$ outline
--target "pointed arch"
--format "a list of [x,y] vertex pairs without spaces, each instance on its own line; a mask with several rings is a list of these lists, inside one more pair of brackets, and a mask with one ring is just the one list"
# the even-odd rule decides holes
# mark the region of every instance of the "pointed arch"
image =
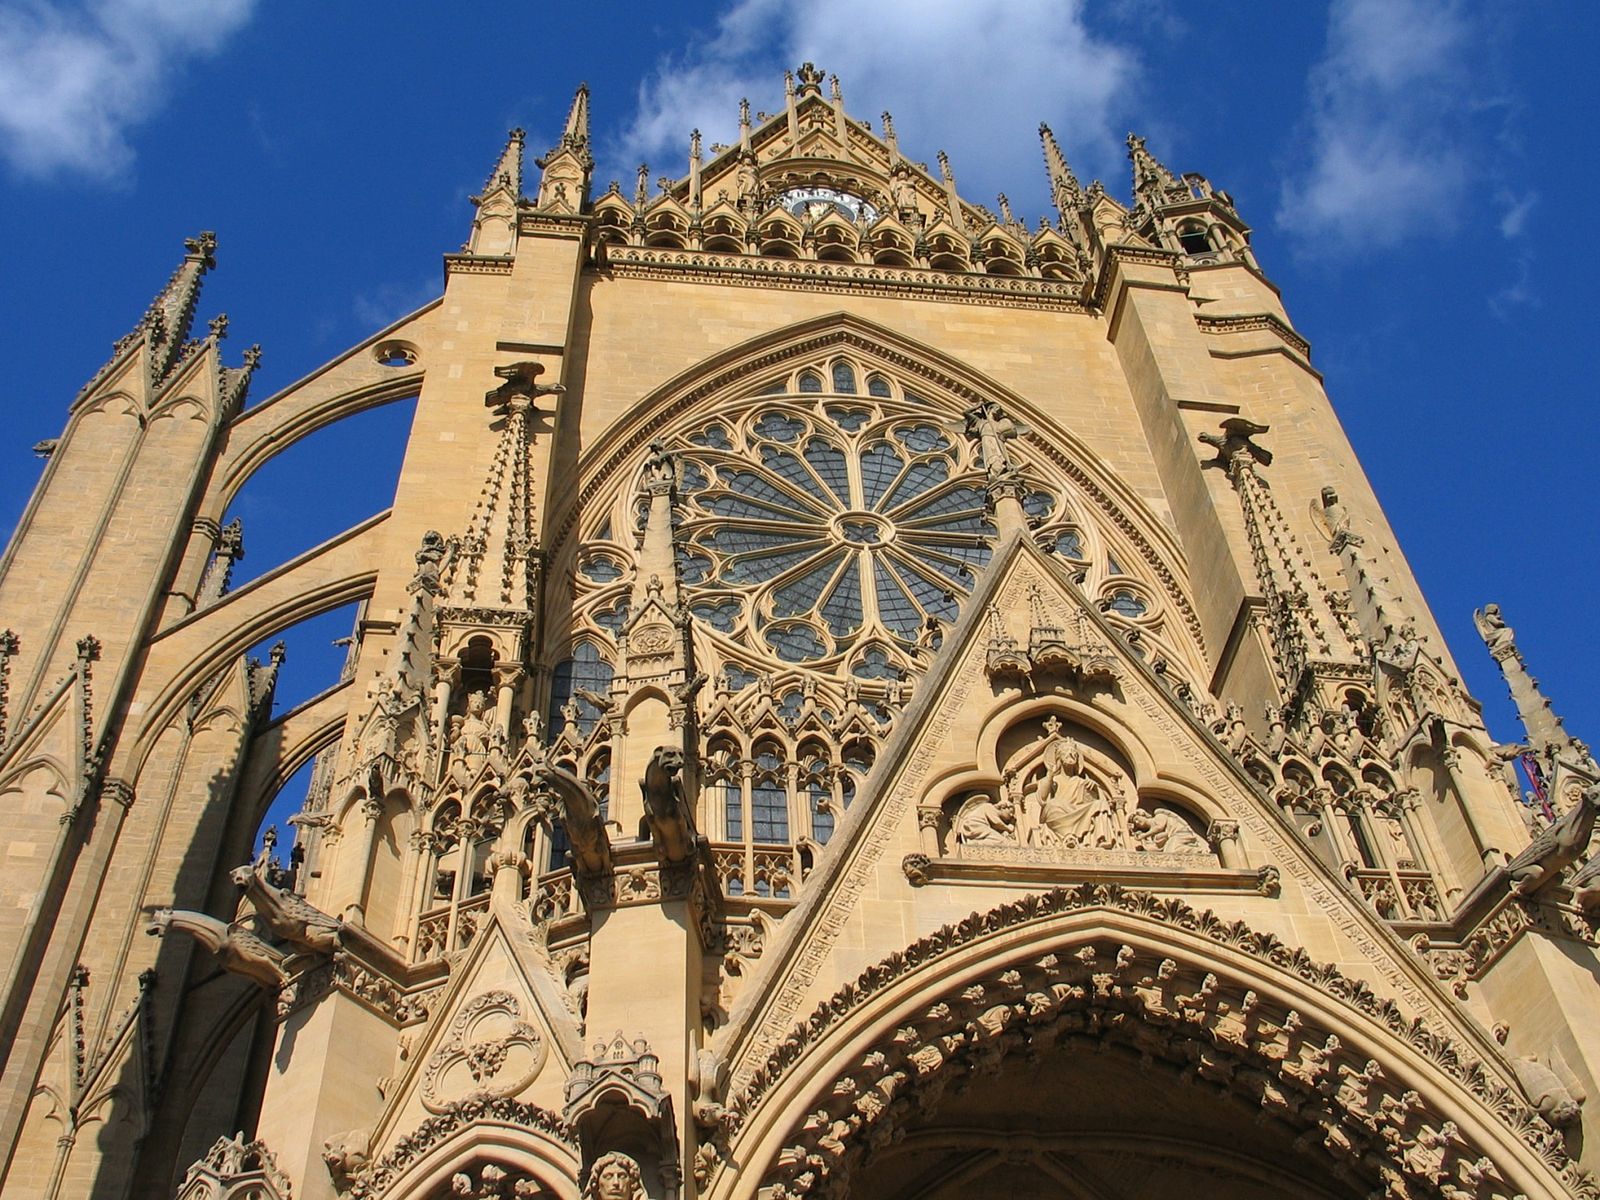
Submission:
[[840,311],[801,321],[735,345],[674,376],[632,405],[627,417],[604,431],[578,460],[578,481],[550,539],[552,563],[572,558],[579,519],[600,497],[623,485],[651,439],[690,413],[716,411],[721,404],[747,397],[754,380],[842,353],[852,354],[864,376],[882,368],[914,381],[966,408],[993,399],[1030,429],[1022,436],[1027,448],[1073,482],[1105,527],[1118,535],[1158,583],[1164,599],[1199,654],[1206,650],[1197,614],[1190,603],[1186,559],[1176,539],[1147,505],[1089,446],[1039,406],[972,367],[924,343],[856,314]]
[[957,1079],[1002,1068],[1011,1056],[1049,1054],[1064,1040],[1119,1044],[1245,1102],[1296,1133],[1296,1145],[1368,1192],[1380,1185],[1396,1196],[1430,1196],[1462,1171],[1476,1171],[1483,1197],[1587,1195],[1593,1180],[1565,1156],[1560,1138],[1522,1099],[1504,1066],[1475,1059],[1444,1032],[1276,937],[1170,900],[1105,884],[1026,896],[948,925],[868,968],[798,1025],[729,1101],[731,1132],[720,1150],[740,1167],[736,1178],[714,1179],[712,1191],[728,1197],[832,1195],[868,1147],[894,1139]]

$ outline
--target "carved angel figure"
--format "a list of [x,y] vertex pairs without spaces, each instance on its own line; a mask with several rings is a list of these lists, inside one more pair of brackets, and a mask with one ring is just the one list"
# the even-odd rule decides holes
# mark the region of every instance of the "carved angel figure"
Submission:
[[963,843],[988,842],[1016,842],[1016,807],[1008,796],[995,801],[986,798],[968,804],[958,816],[956,830],[958,840]]
[[1136,809],[1129,814],[1128,823],[1139,849],[1160,852],[1191,853],[1207,853],[1209,849],[1203,838],[1180,816],[1168,809],[1156,808],[1152,810]]
[[640,1165],[633,1159],[619,1152],[611,1152],[601,1157],[593,1164],[581,1200],[644,1200]]
[[1081,748],[1071,738],[1062,738],[1050,748],[1044,795],[1039,814],[1041,839],[1046,844],[1093,849],[1114,849],[1121,839],[1115,816],[1115,801],[1086,769]]

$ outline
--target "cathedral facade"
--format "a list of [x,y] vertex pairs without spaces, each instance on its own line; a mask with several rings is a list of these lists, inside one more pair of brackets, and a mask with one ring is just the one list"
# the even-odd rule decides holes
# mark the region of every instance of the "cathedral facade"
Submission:
[[[0,570],[0,795],[6,823],[0,894],[0,1141],[6,1197],[249,1200],[1033,1198],[1598,1198],[1600,858],[1590,859],[1600,770],[1545,703],[1495,605],[1477,619],[1524,718],[1521,743],[1488,735],[1231,197],[1198,174],[1175,174],[1131,134],[1132,195],[1080,184],[1045,126],[1040,131],[1056,216],[1035,228],[964,198],[943,154],[932,169],[901,154],[892,121],[850,117],[838,84],[807,63],[786,79],[780,112],[742,116],[736,145],[690,143],[687,174],[594,195],[585,88],[549,152],[535,161],[515,130],[481,191],[440,297],[272,397],[245,404],[256,353],[228,366],[219,325],[192,336],[216,239],[199,235],[154,303],[74,401]],[[224,514],[251,474],[284,447],[349,414],[411,396],[416,413],[393,507],[241,587],[229,587],[245,533]],[[244,652],[303,618],[360,603],[347,669],[333,688],[274,716],[277,663]],[[314,761],[312,789],[287,829],[257,836],[277,791]]]

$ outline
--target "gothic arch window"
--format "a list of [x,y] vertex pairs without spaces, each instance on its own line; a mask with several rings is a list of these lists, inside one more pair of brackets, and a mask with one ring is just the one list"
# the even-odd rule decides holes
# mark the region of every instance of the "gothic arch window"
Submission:
[[[738,392],[689,407],[650,429],[671,458],[677,482],[674,537],[682,602],[690,616],[696,666],[710,677],[699,702],[717,711],[703,714],[702,778],[700,824],[709,834],[727,894],[781,899],[806,875],[802,846],[819,853],[864,785],[882,737],[991,560],[997,537],[978,440],[966,427],[978,394],[866,348],[851,345],[760,367]],[[1045,442],[1025,435],[1005,442],[1023,484],[1022,505],[1039,545],[1064,556],[1087,597],[1149,642],[1144,653],[1168,660],[1185,677],[1202,677],[1204,664],[1188,628],[1169,619],[1171,586],[1086,472]],[[575,640],[570,658],[554,669],[550,710],[551,738],[590,746],[608,725],[585,694],[606,696],[630,605],[637,603],[638,474],[624,465],[584,514],[572,555]]]

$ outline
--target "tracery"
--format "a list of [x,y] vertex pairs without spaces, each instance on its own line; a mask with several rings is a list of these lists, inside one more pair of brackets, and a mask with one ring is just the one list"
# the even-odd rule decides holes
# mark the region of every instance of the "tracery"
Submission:
[[[712,839],[725,894],[757,901],[790,901],[861,786],[904,704],[990,562],[998,539],[983,441],[969,403],[862,354],[829,354],[756,379],[740,398],[667,427],[658,441],[676,469],[676,568],[693,629],[695,663],[710,679],[697,704],[702,756],[699,828]],[[644,600],[637,557],[647,508],[635,490],[618,486],[592,513],[572,560],[574,636],[554,667],[546,722],[556,760],[604,794],[609,782],[610,720],[606,695],[630,613]],[[1007,435],[1005,452],[1021,482],[1023,511],[1039,547],[1060,557],[1092,601],[1130,635],[1134,650],[1171,667],[1179,678],[1192,673],[1199,655],[1159,599],[1164,593],[1136,551],[1059,466],[1020,437]],[[563,866],[565,840],[557,826],[531,856],[546,873]]]

